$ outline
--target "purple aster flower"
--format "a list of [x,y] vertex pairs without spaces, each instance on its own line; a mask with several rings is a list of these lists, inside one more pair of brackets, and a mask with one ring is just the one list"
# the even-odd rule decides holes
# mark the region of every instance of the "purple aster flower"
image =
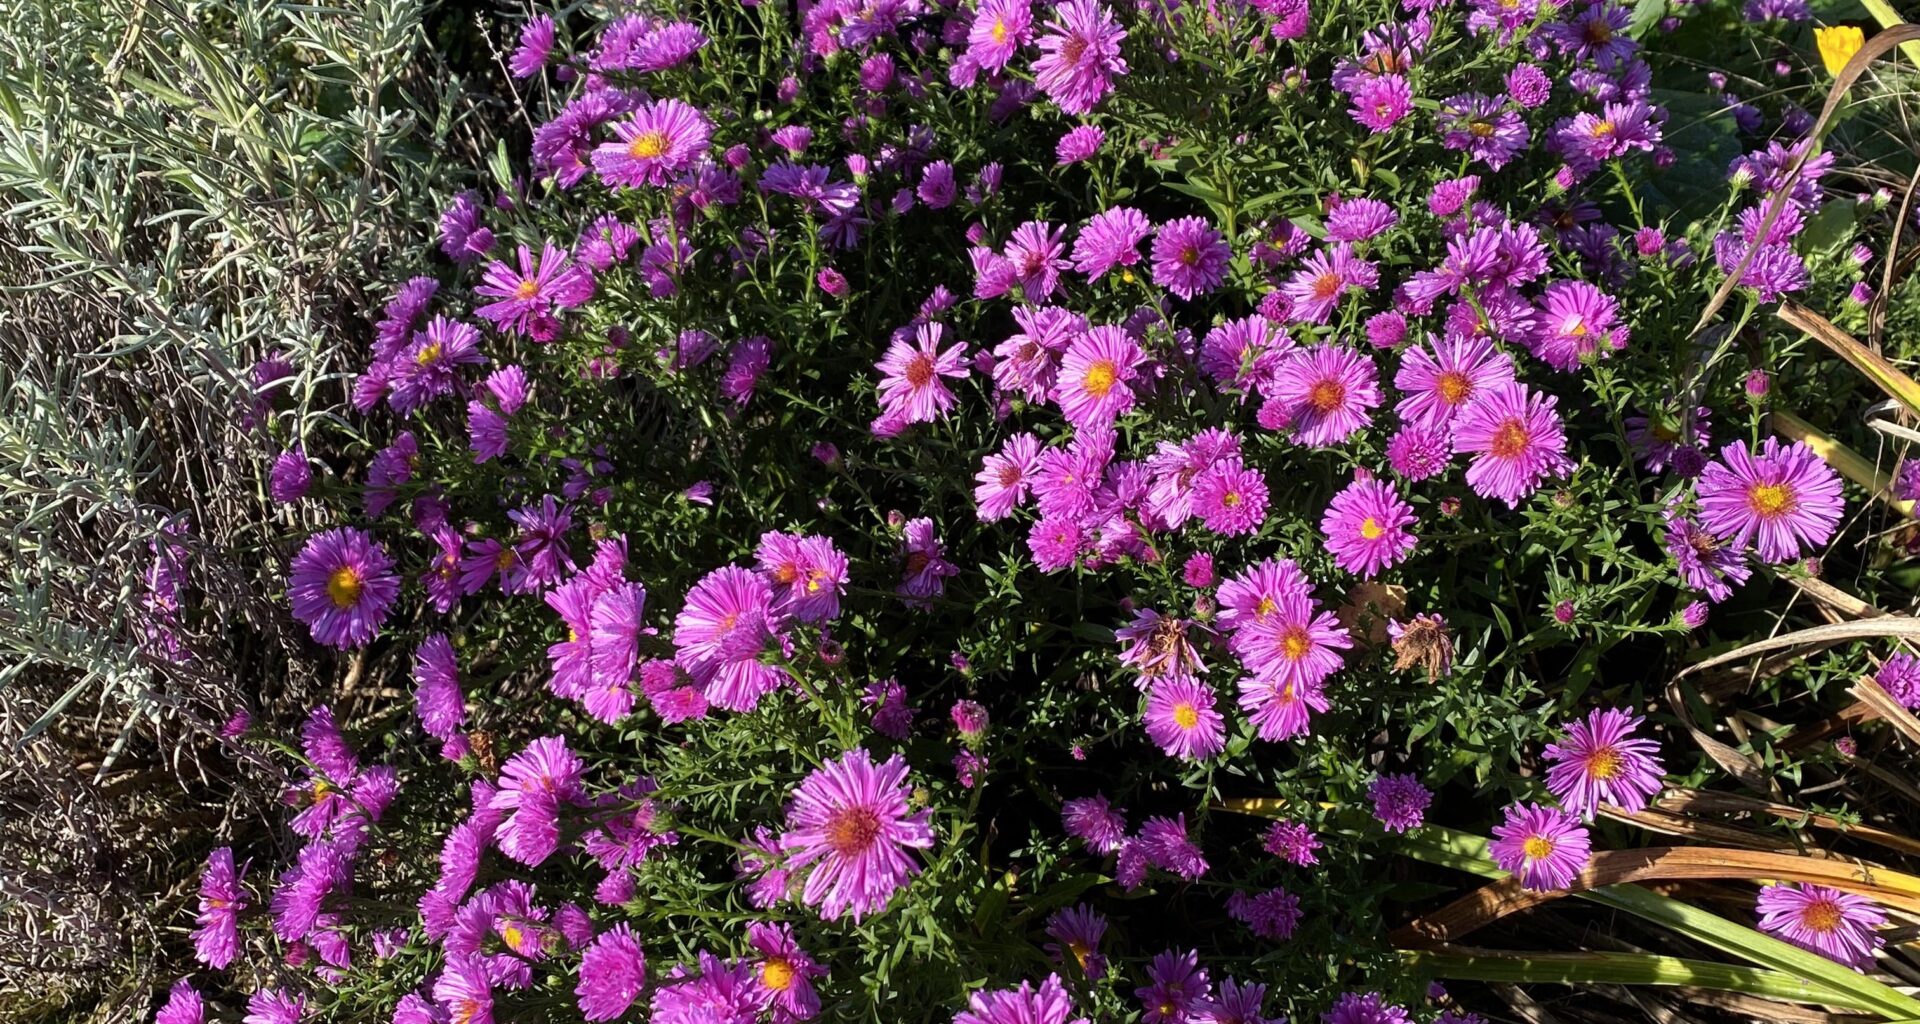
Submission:
[[[1069,1024],[1074,1011],[1072,999],[1058,975],[1049,975],[1036,991],[1029,981],[1022,981],[1017,988],[976,991],[969,996],[969,1009],[954,1015],[954,1024]],[[1070,1024],[1088,1024],[1084,1018],[1074,1019]]]
[[614,124],[616,140],[603,143],[592,151],[593,170],[608,184],[615,187],[666,186],[681,172],[690,168],[708,152],[712,125],[701,111],[677,99],[661,98],[635,111],[631,119]]
[[688,594],[686,604],[676,619],[673,637],[678,662],[703,689],[711,704],[732,711],[751,711],[762,697],[778,688],[784,677],[779,669],[759,661],[760,655],[773,647],[786,625],[785,616],[775,610],[773,589],[764,577],[740,566],[725,566],[706,575]]
[[821,1006],[813,981],[828,974],[828,969],[813,959],[796,941],[791,925],[751,922],[747,930],[748,945],[759,955],[755,980],[761,991],[763,1001],[771,1006],[774,1024],[794,1024],[817,1017]]
[[789,866],[796,871],[811,866],[800,898],[830,920],[851,912],[855,922],[881,910],[919,868],[908,850],[930,848],[935,842],[928,811],[910,812],[911,789],[906,761],[896,754],[877,767],[864,749],[855,749],[813,771],[797,788],[787,812],[788,831],[780,837],[780,848],[789,854]]
[[1702,592],[1713,602],[1723,601],[1732,594],[1733,587],[1746,581],[1751,573],[1740,547],[1727,547],[1715,536],[1684,515],[1669,513],[1664,541],[1665,547],[1675,560],[1677,570],[1685,585]]
[[1508,73],[1505,80],[1508,96],[1522,108],[1533,109],[1544,105],[1551,95],[1551,81],[1543,70],[1534,64],[1524,62],[1515,65]]
[[1317,852],[1322,845],[1307,824],[1286,820],[1277,820],[1270,825],[1263,839],[1263,849],[1281,859],[1297,866],[1310,866],[1318,864]]
[[389,403],[396,412],[405,415],[455,390],[457,368],[464,365],[484,365],[488,360],[479,350],[480,333],[470,325],[443,316],[436,316],[402,353],[393,365],[388,396]]
[[1149,737],[1169,756],[1189,760],[1207,760],[1225,748],[1224,719],[1214,708],[1215,698],[1212,689],[1191,676],[1175,674],[1160,677],[1154,681],[1147,698],[1144,720]]
[[1761,557],[1776,564],[1798,558],[1805,548],[1818,548],[1830,539],[1843,511],[1840,477],[1802,441],[1783,448],[1776,438],[1768,437],[1755,454],[1743,440],[1728,445],[1720,451],[1720,460],[1708,465],[1696,484],[1702,520],[1707,528],[1739,549],[1753,542]]
[[1370,411],[1380,403],[1376,366],[1366,354],[1329,344],[1295,351],[1281,364],[1270,387],[1271,401],[1285,411],[1283,422],[1291,425],[1297,443],[1318,447],[1339,444],[1370,423]]
[[1100,325],[1075,338],[1062,358],[1054,396],[1068,422],[1079,428],[1093,428],[1105,426],[1132,408],[1135,398],[1132,383],[1138,376],[1144,353],[1125,328]]
[[1311,255],[1283,286],[1282,291],[1293,304],[1292,318],[1296,323],[1325,324],[1349,292],[1370,290],[1378,284],[1378,272],[1374,263],[1355,256],[1345,243],[1336,243]]
[[1207,971],[1199,965],[1198,952],[1190,951],[1183,954],[1168,950],[1156,956],[1148,968],[1148,984],[1134,991],[1145,1011],[1142,1018],[1145,1024],[1187,1024],[1194,1012],[1202,1008],[1212,993]]
[[414,675],[416,708],[424,731],[430,736],[443,741],[453,740],[465,723],[464,702],[460,687],[454,650],[445,634],[435,633],[428,636],[415,651]]
[[1911,710],[1920,706],[1920,658],[1903,652],[1888,655],[1875,676],[1876,683],[1898,702]]
[[599,934],[582,955],[575,992],[581,1014],[588,1021],[609,1021],[620,1017],[639,996],[646,981],[644,952],[626,924],[620,923]]
[[186,978],[181,978],[174,983],[169,992],[168,1000],[157,1013],[153,1024],[203,1024],[205,1017],[205,1007],[202,997]]
[[474,288],[475,294],[498,300],[475,309],[476,315],[493,323],[500,329],[525,334],[538,341],[551,341],[558,337],[558,325],[551,312],[555,306],[572,308],[582,304],[593,295],[594,285],[591,274],[570,262],[563,249],[545,243],[537,263],[528,247],[520,246],[517,251],[518,271],[502,262],[494,262],[487,270],[482,284]]
[[1389,463],[1394,472],[1412,483],[1434,477],[1446,471],[1452,452],[1452,441],[1447,429],[1408,425],[1402,427],[1389,441],[1387,448]]
[[968,29],[966,56],[980,69],[989,72],[998,72],[1011,61],[1021,48],[1031,42],[1033,25],[1030,0],[983,0]]
[[1214,462],[1193,478],[1192,508],[1208,529],[1223,536],[1243,536],[1257,532],[1268,510],[1269,493],[1264,478],[1258,470],[1245,466],[1238,456],[1227,456]]
[[1100,938],[1107,933],[1107,920],[1083,902],[1054,913],[1047,921],[1047,937],[1054,940],[1045,946],[1045,953],[1056,961],[1065,962],[1069,956],[1080,968],[1080,973],[1096,981],[1107,976],[1107,957],[1100,952]]
[[1623,330],[1614,327],[1618,314],[1618,302],[1586,281],[1555,281],[1547,286],[1541,297],[1542,311],[1532,343],[1533,353],[1555,369],[1566,371],[1576,370],[1587,357],[1605,358],[1624,342]]
[[1074,269],[1088,276],[1089,280],[1097,280],[1115,267],[1132,267],[1140,261],[1139,245],[1152,231],[1151,224],[1143,214],[1129,207],[1114,207],[1092,217],[1077,236],[1071,255]]
[[289,594],[294,615],[309,627],[315,642],[339,648],[363,646],[376,636],[399,593],[400,579],[394,574],[392,561],[369,533],[351,528],[339,528],[311,536],[292,563],[289,574]]
[[1439,125],[1443,133],[1443,144],[1447,149],[1467,152],[1469,159],[1479,160],[1493,170],[1499,170],[1528,147],[1530,136],[1528,126],[1518,113],[1506,108],[1503,97],[1491,97],[1477,93],[1466,93],[1451,97],[1440,106]]
[[945,544],[940,540],[933,519],[922,517],[907,521],[902,528],[902,577],[895,591],[907,599],[909,606],[923,608],[931,607],[930,599],[944,594],[945,580],[959,573],[959,568],[945,558]]
[[1542,756],[1550,763],[1547,772],[1547,787],[1567,810],[1590,819],[1603,801],[1618,805],[1628,813],[1640,812],[1662,787],[1663,766],[1655,756],[1659,747],[1654,741],[1633,737],[1633,732],[1645,719],[1611,708],[1593,710],[1585,720],[1565,723],[1566,741],[1547,745]]
[[1485,337],[1430,339],[1428,346],[1407,349],[1394,379],[1394,386],[1405,394],[1394,409],[1411,424],[1429,428],[1448,428],[1463,409],[1493,389],[1515,381],[1513,361]]
[[518,43],[509,60],[509,72],[516,78],[528,78],[540,73],[550,60],[555,43],[556,27],[553,17],[542,14],[529,20],[522,28]]
[[1016,228],[1007,242],[1003,257],[1011,266],[1026,299],[1031,302],[1045,302],[1057,288],[1059,272],[1069,267],[1071,263],[1062,257],[1066,250],[1064,226],[1054,226],[1042,221],[1028,221]]
[[1128,68],[1120,53],[1120,43],[1128,35],[1097,0],[1066,0],[1053,9],[1053,18],[1045,26],[1047,32],[1037,43],[1044,55],[1033,63],[1034,82],[1065,114],[1086,115],[1112,87],[1112,77],[1127,74]]
[[799,621],[816,624],[830,621],[839,615],[841,597],[847,582],[847,560],[828,537],[820,536],[799,536],[777,532],[768,532],[762,536],[756,555],[757,568],[774,586],[779,597],[779,609]]
[[311,468],[302,450],[290,449],[278,455],[271,469],[269,484],[269,495],[275,502],[286,504],[297,502],[305,496],[312,483]]
[[[281,989],[267,988],[254,992],[248,999],[247,1012],[242,1019],[242,1024],[300,1024],[306,1018],[306,1001],[304,997]],[[474,1024],[490,1024],[489,1020],[473,1017]]]
[[697,972],[690,972],[683,966],[677,967],[655,991],[651,1003],[651,1020],[657,1024],[753,1024],[763,1009],[763,991],[755,976],[754,965],[746,961],[724,961],[703,949],[696,953]]
[[489,798],[488,810],[506,816],[496,831],[499,850],[520,863],[536,867],[559,847],[558,813],[563,804],[579,804],[586,798],[582,782],[584,763],[567,747],[563,737],[550,736],[537,739],[502,765],[499,789]]
[[1397,223],[1398,215],[1391,206],[1377,199],[1363,197],[1344,201],[1327,213],[1325,226],[1327,240],[1334,242],[1358,243],[1369,240],[1387,231]]
[[1777,883],[1761,888],[1755,906],[1761,929],[1779,939],[1861,971],[1872,969],[1876,953],[1885,943],[1877,930],[1887,923],[1887,914],[1877,905],[1865,897],[1810,883]]
[[1382,774],[1369,786],[1368,795],[1373,804],[1373,813],[1390,832],[1403,833],[1423,824],[1425,811],[1431,802],[1432,794],[1411,774]]
[[[1257,937],[1276,942],[1290,941],[1303,915],[1298,897],[1279,887],[1250,896],[1244,891],[1235,891],[1227,898],[1226,907],[1229,915],[1247,926]],[[1206,1008],[1195,1019],[1197,1024],[1223,1024],[1230,1021],[1252,1024],[1262,1021],[1257,1012],[1259,1002],[1264,995],[1264,986],[1249,986],[1260,991],[1252,1000],[1253,1017],[1223,1014],[1230,1008],[1217,1005]],[[1229,979],[1223,986],[1223,992],[1234,983]]]
[[[459,193],[440,217],[441,250],[449,258],[460,264],[470,263],[484,256],[493,246],[495,239],[493,233],[485,227],[480,198],[473,190]],[[417,313],[405,320],[413,320]]]
[[879,398],[884,413],[898,417],[902,423],[930,422],[952,408],[957,400],[942,378],[964,378],[969,374],[964,343],[957,343],[944,349],[940,348],[945,329],[940,323],[922,323],[915,327],[911,345],[901,332],[896,332],[887,352],[876,366],[883,376],[879,386]]
[[1413,99],[1411,87],[1406,77],[1396,74],[1389,74],[1368,79],[1351,94],[1352,103],[1348,112],[1354,120],[1375,134],[1387,132],[1410,111]]
[[[1091,158],[1098,152],[1105,139],[1105,132],[1095,125],[1078,125],[1064,134],[1056,145],[1057,165],[1063,166],[1080,162]],[[1024,7],[1028,0],[1013,0]]]
[[1224,281],[1232,252],[1223,236],[1203,218],[1190,216],[1176,219],[1160,226],[1152,246],[1153,281],[1184,300],[1215,290]]
[[1403,561],[1412,551],[1419,539],[1408,529],[1417,522],[1412,509],[1395,491],[1391,484],[1376,476],[1356,479],[1332,499],[1323,517],[1321,530],[1326,539],[1326,548],[1341,569],[1369,579],[1385,568]]
[[1573,815],[1561,809],[1535,804],[1516,804],[1506,809],[1504,822],[1494,827],[1489,852],[1501,869],[1519,877],[1524,888],[1537,890],[1552,890],[1567,888],[1585,867],[1590,859],[1589,832]]
[[1522,384],[1510,383],[1496,386],[1459,416],[1454,427],[1454,449],[1477,456],[1467,470],[1467,481],[1480,496],[1502,500],[1512,509],[1544,480],[1570,472],[1573,464],[1565,457],[1566,441],[1553,397],[1533,393]]
[[984,522],[995,521],[1006,517],[1017,506],[1025,501],[1031,489],[1031,478],[1038,468],[1041,442],[1034,434],[1022,432],[1008,439],[999,452],[986,457],[976,478],[977,484],[974,493],[979,518]]
[[1103,854],[1118,851],[1125,836],[1126,824],[1124,817],[1112,809],[1104,794],[1064,801],[1062,811],[1063,827],[1068,835],[1085,843],[1095,852]]
[[1413,1018],[1401,1007],[1387,1003],[1380,993],[1358,993],[1348,992],[1338,997],[1329,1011],[1321,1017],[1323,1024],[1413,1024]]
[[196,918],[197,927],[191,934],[197,959],[215,969],[224,969],[238,956],[239,944],[237,925],[239,916],[248,906],[246,894],[240,883],[245,869],[235,867],[231,847],[220,847],[211,853],[201,877],[199,891],[200,908]]

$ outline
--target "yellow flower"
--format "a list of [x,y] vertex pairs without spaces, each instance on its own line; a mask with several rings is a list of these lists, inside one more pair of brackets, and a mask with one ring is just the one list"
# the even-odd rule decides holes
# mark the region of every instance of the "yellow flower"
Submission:
[[1860,50],[1864,43],[1864,37],[1861,28],[1850,26],[1836,26],[1815,28],[1817,47],[1827,70],[1837,76],[1853,56]]

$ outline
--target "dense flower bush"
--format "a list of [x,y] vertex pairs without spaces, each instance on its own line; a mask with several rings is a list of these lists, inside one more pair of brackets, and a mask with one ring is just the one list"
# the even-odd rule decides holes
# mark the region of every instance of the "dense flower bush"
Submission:
[[[1810,448],[1766,431],[1773,344],[1743,326],[1786,294],[1839,295],[1862,278],[1849,237],[1885,200],[1828,197],[1805,111],[1774,100],[1720,117],[1786,126],[1742,146],[1669,110],[1645,48],[1665,30],[1731,31],[1737,11],[1681,8],[1665,27],[1611,2],[1106,4],[827,2],[529,21],[510,57],[533,126],[530,149],[497,161],[498,193],[457,198],[421,275],[397,284],[352,392],[371,451],[351,463],[315,465],[295,440],[269,469],[274,498],[332,508],[342,525],[288,541],[287,599],[318,645],[412,650],[412,696],[359,723],[315,707],[298,743],[292,856],[220,849],[207,866],[194,941],[207,966],[246,965],[248,1024],[316,1019],[778,1021],[877,1016],[1013,1022],[1474,1019],[1397,963],[1381,907],[1408,895],[1391,863],[1402,836],[1437,821],[1494,838],[1489,855],[1532,888],[1564,888],[1609,841],[1601,809],[1640,810],[1673,778],[1707,777],[1645,712],[1649,667],[1678,659],[1767,579],[1812,572],[1848,512],[1841,477]],[[1870,962],[1878,910],[1857,896],[1782,887],[1758,902],[1768,929],[1848,963]],[[1693,332],[1706,295],[1738,273],[1729,326]],[[1805,12],[1774,4],[1748,30],[1791,34]],[[198,1020],[197,978],[163,1019]],[[1257,796],[1270,823],[1224,809]]]

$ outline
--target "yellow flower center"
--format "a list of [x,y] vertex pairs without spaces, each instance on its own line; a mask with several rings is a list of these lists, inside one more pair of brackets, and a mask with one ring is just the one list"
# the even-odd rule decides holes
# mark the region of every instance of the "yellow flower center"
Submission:
[[1765,519],[1773,519],[1792,512],[1795,506],[1794,494],[1791,488],[1783,484],[1757,484],[1750,486],[1747,496],[1749,507],[1756,514]]
[[1097,398],[1105,398],[1116,384],[1117,368],[1113,361],[1103,359],[1094,362],[1087,370],[1083,379],[1083,387],[1090,394]]
[[1513,458],[1524,452],[1530,439],[1526,429],[1518,419],[1511,419],[1502,424],[1494,433],[1489,448],[1490,454],[1498,458]]
[[1196,727],[1199,721],[1199,712],[1192,703],[1182,702],[1175,705],[1173,712],[1173,718],[1176,724],[1183,730],[1190,730]]
[[1298,625],[1285,630],[1280,638],[1280,649],[1285,658],[1290,661],[1298,661],[1305,657],[1312,647],[1311,640],[1306,630]]
[[1593,751],[1588,757],[1586,764],[1587,773],[1594,779],[1600,781],[1610,781],[1620,774],[1624,766],[1623,760],[1617,750],[1609,745]]
[[1829,933],[1837,930],[1844,919],[1843,912],[1836,902],[1828,898],[1820,898],[1809,904],[1801,914],[1801,923],[1810,930],[1821,933]]
[[1221,501],[1224,506],[1228,508],[1237,508],[1241,502],[1241,496],[1236,492],[1229,491],[1222,497]]
[[1538,861],[1551,856],[1556,848],[1553,841],[1542,836],[1530,836],[1524,841],[1522,849],[1526,859]]
[[515,564],[516,556],[514,549],[509,547],[501,550],[495,557],[496,569],[503,571],[509,569]]
[[1439,377],[1437,383],[1437,391],[1444,402],[1450,406],[1456,406],[1465,402],[1472,392],[1472,382],[1464,373],[1457,371],[1445,371]]
[[1367,516],[1362,521],[1359,531],[1361,536],[1367,540],[1376,540],[1384,535],[1385,530],[1373,516]]
[[992,40],[996,43],[1005,43],[1009,34],[1005,21],[997,18],[992,27],[990,33]]
[[443,351],[442,345],[436,342],[423,347],[416,357],[416,364],[421,367],[431,366],[441,358]]
[[1591,137],[1598,139],[1613,135],[1616,130],[1616,125],[1610,120],[1604,119],[1596,122],[1590,131]]
[[342,566],[329,576],[326,587],[329,598],[336,607],[343,610],[356,606],[362,593],[363,583],[359,570],[351,566]]
[[522,929],[516,924],[510,922],[502,927],[502,937],[506,944],[511,948],[518,951],[524,936]]
[[1254,613],[1255,619],[1263,619],[1274,612],[1278,606],[1272,597],[1263,596],[1255,607]]
[[792,965],[786,959],[777,957],[768,959],[761,967],[761,981],[768,988],[775,991],[784,991],[790,988],[794,982],[796,973]]
[[631,157],[638,159],[658,159],[667,151],[668,141],[665,131],[653,130],[639,134],[629,144],[628,150]]

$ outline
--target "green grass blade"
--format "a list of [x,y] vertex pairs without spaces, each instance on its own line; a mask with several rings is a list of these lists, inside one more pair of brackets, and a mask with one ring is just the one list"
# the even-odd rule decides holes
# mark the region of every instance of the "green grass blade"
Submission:
[[1467,953],[1402,951],[1409,969],[1438,979],[1520,983],[1681,986],[1741,993],[1763,998],[1821,1004],[1853,1010],[1871,1010],[1875,1007],[1781,971],[1640,953]]

